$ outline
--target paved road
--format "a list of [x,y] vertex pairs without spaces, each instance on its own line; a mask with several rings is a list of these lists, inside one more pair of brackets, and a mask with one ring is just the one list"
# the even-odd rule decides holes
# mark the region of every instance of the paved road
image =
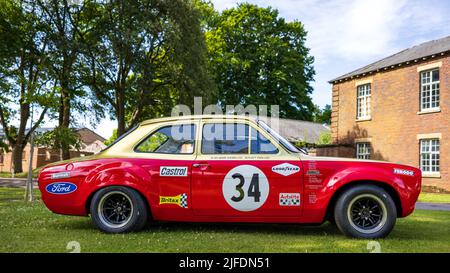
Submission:
[[[450,211],[450,203],[429,203],[417,202],[415,208],[418,210],[431,210],[446,211]],[[0,178],[0,187],[25,187],[26,182],[26,178]],[[34,187],[37,188],[37,181],[35,178],[34,183]]]
[[450,211],[450,204],[448,203],[431,203],[417,202],[415,206],[416,209],[419,210],[431,210],[446,211]]
[[[26,183],[26,178],[0,178],[0,187],[25,187]],[[34,184],[36,188],[37,186],[37,179],[34,179]]]

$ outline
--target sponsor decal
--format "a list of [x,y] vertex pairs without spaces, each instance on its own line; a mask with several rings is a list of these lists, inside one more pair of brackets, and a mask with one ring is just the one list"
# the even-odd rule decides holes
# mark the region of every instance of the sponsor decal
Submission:
[[178,176],[183,177],[187,176],[188,168],[189,167],[179,167],[165,166],[161,166],[160,169],[160,176]]
[[51,175],[51,179],[57,179],[66,178],[70,177],[70,172],[57,172],[59,173],[54,173]]
[[280,174],[284,176],[288,176],[295,173],[299,172],[300,168],[300,167],[287,163],[282,163],[284,164],[277,165],[272,167],[272,171],[276,173]]
[[55,194],[68,194],[73,192],[76,191],[77,187],[75,184],[68,182],[55,182],[46,186],[46,190],[48,193]]
[[410,176],[414,176],[414,171],[401,169],[394,168],[394,173],[397,174]]
[[279,196],[279,205],[282,206],[300,206],[300,193],[280,193]]
[[320,171],[318,170],[308,170],[306,174],[309,176],[310,175],[320,175]]
[[160,201],[159,203],[160,205],[165,204],[175,204],[183,208],[188,208],[188,197],[186,193],[182,193],[182,194],[175,196],[160,196]]
[[222,190],[224,198],[229,205],[236,210],[245,212],[257,210],[259,208],[265,203],[269,194],[269,182],[266,176],[262,170],[252,165],[240,165],[230,170],[226,175],[223,181]]

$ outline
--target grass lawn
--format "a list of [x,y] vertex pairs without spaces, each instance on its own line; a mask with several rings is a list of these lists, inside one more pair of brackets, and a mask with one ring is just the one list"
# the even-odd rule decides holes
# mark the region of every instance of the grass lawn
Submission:
[[419,202],[423,202],[442,203],[450,203],[450,194],[440,193],[421,193],[419,197],[418,203]]
[[[92,226],[89,218],[57,215],[48,211],[40,201],[29,204],[22,201],[23,189],[0,188],[0,252],[70,252],[66,248],[69,241],[80,242],[81,252],[368,252],[367,247],[368,240],[347,239],[333,226],[327,223],[320,226],[280,225],[214,224],[164,223],[154,225],[139,233],[112,235],[101,233]],[[412,216],[399,220],[393,232],[386,239],[378,240],[382,252],[450,252],[450,212],[426,211],[416,211]]]

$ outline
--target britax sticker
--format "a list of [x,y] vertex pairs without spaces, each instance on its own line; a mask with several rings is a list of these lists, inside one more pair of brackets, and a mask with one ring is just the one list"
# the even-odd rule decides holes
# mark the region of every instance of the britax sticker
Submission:
[[160,176],[166,176],[179,177],[183,177],[187,176],[187,173],[188,167],[179,167],[165,166],[161,166],[160,169]]
[[405,175],[410,176],[414,176],[414,171],[401,169],[394,168],[394,173],[397,174]]
[[48,193],[55,194],[68,194],[74,192],[77,188],[78,187],[74,184],[69,182],[54,182],[56,183],[52,183],[46,186],[46,190]]
[[182,193],[182,194],[175,196],[160,196],[160,205],[167,204],[175,204],[181,207],[182,208],[188,208],[188,196],[186,193]]
[[284,176],[288,176],[292,174],[296,173],[300,171],[300,167],[288,163],[284,163],[272,167],[272,171],[276,173],[280,174]]
[[300,193],[280,193],[279,196],[279,205],[282,206],[300,206]]

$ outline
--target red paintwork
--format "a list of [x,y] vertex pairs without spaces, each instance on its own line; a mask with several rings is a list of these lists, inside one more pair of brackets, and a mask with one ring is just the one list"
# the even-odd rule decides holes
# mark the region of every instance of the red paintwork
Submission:
[[[307,160],[274,161],[268,160],[226,160],[208,161],[209,169],[192,168],[192,164],[201,162],[193,160],[137,159],[119,158],[97,159],[62,164],[44,168],[39,176],[39,185],[44,203],[52,212],[70,215],[88,215],[89,199],[100,188],[115,185],[127,186],[136,190],[144,196],[150,206],[153,219],[170,221],[215,222],[263,222],[320,223],[324,221],[327,208],[332,197],[342,187],[350,183],[358,183],[368,181],[389,187],[394,191],[401,207],[400,218],[409,215],[413,210],[420,191],[421,183],[421,171],[413,167],[381,162],[317,160],[312,157]],[[266,203],[256,211],[242,212],[232,209],[225,201],[222,194],[222,181],[227,172],[234,167],[244,164],[254,165],[262,170],[270,181],[270,191]],[[48,193],[45,189],[47,185],[57,181],[71,182],[77,185],[77,190],[69,194],[57,195]],[[302,204],[298,207],[281,207],[278,200],[280,192],[300,192]],[[188,166],[188,177],[159,177],[159,166]],[[174,196],[181,193],[188,193],[188,208],[182,208],[174,204],[159,205],[159,196]],[[302,167],[300,171],[286,177],[271,171],[271,167],[285,162]],[[52,173],[63,172],[71,168],[69,178],[55,180],[50,178]],[[414,171],[414,176],[394,174],[393,167]]]

